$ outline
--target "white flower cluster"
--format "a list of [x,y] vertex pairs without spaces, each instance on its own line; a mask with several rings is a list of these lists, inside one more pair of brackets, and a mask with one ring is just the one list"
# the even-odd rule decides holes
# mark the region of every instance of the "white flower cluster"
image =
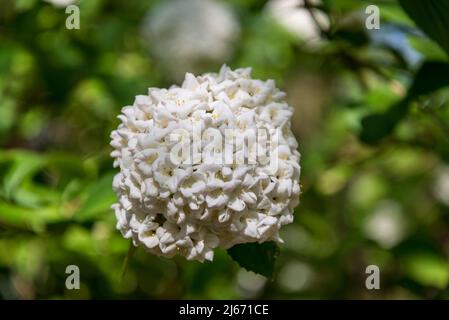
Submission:
[[[113,205],[117,220],[117,227],[125,238],[132,238],[135,245],[141,245],[156,255],[171,257],[177,254],[185,256],[189,260],[213,260],[213,248],[220,247],[226,249],[236,244],[248,242],[281,241],[278,232],[281,226],[292,222],[294,208],[299,202],[300,155],[297,149],[297,142],[290,129],[290,120],[293,110],[284,100],[285,94],[276,88],[273,80],[262,81],[250,78],[251,68],[232,70],[224,65],[218,74],[210,73],[196,77],[188,72],[181,87],[175,86],[168,89],[149,88],[149,94],[137,96],[133,106],[125,106],[119,116],[121,123],[111,135],[114,150],[110,155],[115,159],[114,166],[121,169],[114,179],[113,186],[119,201]],[[249,129],[262,129],[279,136],[278,144],[270,144],[267,151],[277,155],[275,171],[267,165],[258,164],[218,164],[201,162],[188,165],[174,163],[169,156],[175,143],[169,138],[173,131],[181,128],[193,132],[192,128],[199,125],[203,132],[210,129],[223,133],[228,129],[238,130],[243,135]],[[203,149],[207,150],[208,141],[202,141]]]
[[200,72],[205,69],[211,64],[221,63],[228,60],[233,51],[234,45],[240,33],[240,26],[232,9],[222,1],[210,0],[173,0],[163,2],[148,13],[142,25],[142,31],[145,42],[148,43],[149,49],[159,65],[163,68],[166,75],[177,81],[182,80],[186,72]]

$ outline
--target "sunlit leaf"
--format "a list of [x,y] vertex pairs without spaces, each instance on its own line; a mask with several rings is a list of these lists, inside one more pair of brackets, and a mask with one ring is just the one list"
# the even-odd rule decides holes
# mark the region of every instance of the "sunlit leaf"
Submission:
[[43,231],[47,223],[56,222],[64,219],[61,215],[58,207],[50,207],[34,209],[26,208],[17,206],[6,202],[0,201],[0,225],[4,225],[11,226],[19,228],[28,229],[36,231]]
[[47,161],[45,157],[40,155],[28,152],[14,152],[14,161],[12,166],[9,170],[4,179],[4,186],[5,192],[8,197],[12,196],[12,194],[15,188],[26,179],[30,179],[33,175],[36,172],[43,167],[44,167]]
[[449,54],[449,2],[440,0],[399,0],[400,4],[406,12],[423,31],[431,38],[435,41]]
[[449,64],[441,61],[430,61],[423,64],[416,74],[413,83],[409,89],[406,98],[390,107],[386,112],[380,113],[374,113],[369,115],[362,119],[362,130],[360,134],[360,139],[367,144],[375,144],[393,132],[397,125],[408,113],[409,109],[409,105],[412,101],[420,96],[429,94],[439,89],[449,85]]
[[411,47],[423,55],[427,60],[440,61],[447,61],[448,57],[443,49],[439,46],[433,41],[427,37],[408,36],[408,41]]
[[74,217],[76,220],[83,221],[95,218],[100,214],[106,211],[110,210],[110,206],[115,202],[116,198],[115,194],[112,190],[112,182],[114,174],[111,173],[104,176],[98,181],[91,186],[88,190],[88,195],[87,199],[84,204],[78,212],[76,212]]
[[444,289],[448,285],[449,281],[449,265],[447,261],[435,255],[426,253],[419,254],[418,253],[406,258],[404,263],[405,265],[405,270],[409,277],[421,284],[427,286],[432,286],[437,288]]

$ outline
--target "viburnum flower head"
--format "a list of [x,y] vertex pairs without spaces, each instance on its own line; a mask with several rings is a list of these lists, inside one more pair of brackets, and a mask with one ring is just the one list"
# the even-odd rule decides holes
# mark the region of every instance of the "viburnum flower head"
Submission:
[[124,107],[118,117],[122,122],[111,135],[112,139],[114,166],[121,168],[113,182],[113,188],[119,199],[113,206],[117,220],[117,227],[125,238],[131,238],[134,244],[142,246],[152,253],[166,257],[181,255],[190,260],[213,260],[213,249],[219,247],[227,249],[236,244],[249,242],[282,241],[279,236],[281,226],[292,222],[294,208],[299,202],[300,157],[297,142],[290,129],[290,119],[294,110],[285,102],[285,93],[276,88],[273,80],[262,81],[250,78],[251,68],[233,70],[224,65],[218,73],[209,73],[198,76],[187,73],[181,86],[173,86],[168,89],[150,88],[148,95],[140,95],[136,97],[133,105]]

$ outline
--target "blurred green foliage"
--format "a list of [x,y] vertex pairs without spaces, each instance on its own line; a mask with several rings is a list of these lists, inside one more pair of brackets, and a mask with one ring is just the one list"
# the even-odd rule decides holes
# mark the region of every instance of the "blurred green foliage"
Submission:
[[[123,280],[121,274],[130,243],[115,230],[115,217],[109,206],[116,200],[111,188],[114,172],[110,157],[109,134],[117,124],[121,107],[132,103],[135,95],[145,93],[148,87],[172,85],[170,78],[148,51],[148,46],[158,46],[142,37],[141,27],[145,14],[163,1],[80,0],[81,30],[65,29],[66,11],[41,0],[0,0],[0,299],[156,298],[449,298],[449,104],[447,50],[449,12],[443,9],[436,13],[431,5],[426,7],[440,21],[430,26],[418,8],[425,1],[400,1],[406,11],[395,1],[324,0],[316,9],[329,18],[329,25],[321,25],[319,44],[312,45],[288,31],[270,15],[263,0],[225,1],[235,12],[241,28],[240,38],[228,63],[231,67],[252,66],[254,77],[273,78],[288,93],[291,105],[295,107],[293,129],[300,142],[303,193],[293,223],[282,230],[283,243],[270,280],[240,268],[224,250],[217,250],[214,261],[202,264],[177,258],[169,260],[152,256],[139,249],[129,261]],[[371,264],[379,265],[381,272],[381,291],[368,291],[365,287],[365,267]],[[381,30],[365,30],[366,6],[373,3],[380,7]],[[79,265],[81,272],[81,290],[65,289],[66,265]],[[425,33],[417,29],[408,12]],[[214,72],[218,66],[210,64],[209,70]],[[261,268],[271,274],[269,266]]]

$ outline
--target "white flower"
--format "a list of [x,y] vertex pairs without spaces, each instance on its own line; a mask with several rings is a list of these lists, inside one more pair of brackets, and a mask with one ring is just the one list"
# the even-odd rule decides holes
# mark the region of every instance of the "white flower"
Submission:
[[[275,20],[287,30],[299,38],[305,41],[310,48],[313,48],[321,43],[322,41],[319,27],[308,9],[304,7],[304,0],[270,0],[267,4],[267,10],[275,19]],[[317,21],[322,28],[328,28],[329,24],[329,18],[322,12],[316,9],[311,9]],[[313,0],[310,4],[315,5],[321,4],[321,1],[317,0]]]
[[435,181],[432,189],[434,197],[447,206],[449,206],[449,166],[442,166],[437,169],[435,173]]
[[406,230],[406,222],[404,219],[401,206],[398,203],[391,200],[384,200],[377,205],[372,213],[368,217],[364,225],[364,230],[367,237],[379,243],[383,248],[391,248],[400,243],[405,236]]
[[78,0],[43,0],[50,3],[56,7],[66,7],[70,5],[75,3]]
[[[147,96],[137,96],[133,105],[124,107],[118,118],[122,121],[117,129],[111,133],[114,163],[121,170],[114,178],[113,187],[119,199],[113,206],[117,220],[117,227],[126,238],[132,238],[134,244],[143,246],[150,252],[160,256],[171,257],[178,254],[192,260],[213,260],[213,249],[220,247],[226,249],[236,244],[248,242],[280,241],[279,232],[280,226],[293,222],[293,211],[299,200],[300,156],[297,150],[297,143],[290,129],[290,120],[293,110],[284,100],[285,94],[278,90],[272,80],[264,81],[250,79],[250,68],[233,70],[224,65],[218,74],[210,73],[195,77],[188,73],[181,87],[174,86],[169,89],[150,88]],[[251,136],[253,129],[264,130],[270,134],[279,133],[279,142],[267,146],[267,155],[276,155],[274,171],[266,162],[219,164],[215,161],[224,155],[226,147],[215,141],[209,140],[209,136],[224,135],[228,129],[235,129],[238,135]],[[191,144],[195,137],[202,136],[199,161],[175,163],[171,157],[176,144],[170,140],[170,135],[181,128],[190,133],[180,138],[182,146]],[[232,156],[245,155],[243,147],[236,146],[232,151]],[[212,149],[218,157],[206,158]],[[195,133],[195,128],[200,128],[200,132]]]
[[233,46],[239,35],[240,28],[238,22],[230,8],[222,2],[211,0],[174,0],[165,1],[148,14],[142,27],[143,37],[154,57],[172,79],[177,81],[181,80],[186,72],[195,72],[202,71],[202,67],[211,63],[218,63],[228,60],[233,50]]

